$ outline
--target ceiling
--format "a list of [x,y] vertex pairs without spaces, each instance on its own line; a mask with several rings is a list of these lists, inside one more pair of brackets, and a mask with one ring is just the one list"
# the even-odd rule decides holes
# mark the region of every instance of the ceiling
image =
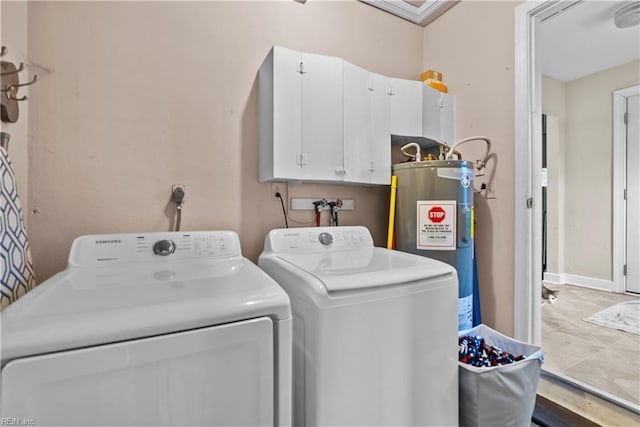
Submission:
[[614,24],[613,17],[615,12],[630,1],[599,1],[595,0],[573,1],[566,0],[560,3],[566,8],[553,15],[543,17],[538,40],[542,64],[542,74],[563,82],[571,81],[640,58],[640,26],[622,29],[617,28]]

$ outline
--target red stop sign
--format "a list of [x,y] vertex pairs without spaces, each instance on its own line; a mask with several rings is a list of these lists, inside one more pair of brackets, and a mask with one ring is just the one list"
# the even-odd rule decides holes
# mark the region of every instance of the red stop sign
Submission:
[[431,221],[435,223],[439,223],[443,221],[445,218],[445,212],[442,208],[438,206],[433,206],[428,212],[428,216]]

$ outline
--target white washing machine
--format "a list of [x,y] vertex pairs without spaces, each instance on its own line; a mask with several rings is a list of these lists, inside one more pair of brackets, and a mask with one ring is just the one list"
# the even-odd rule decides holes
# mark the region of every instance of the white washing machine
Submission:
[[238,236],[231,231],[98,235],[80,237],[72,244],[68,267],[2,311],[2,417],[26,425],[127,425],[278,426],[291,425],[291,314],[288,296],[271,278],[242,256]]
[[264,251],[259,259],[259,266],[278,282],[289,294],[293,312],[293,328],[294,426],[357,425],[361,426],[388,425],[400,426],[423,425],[452,426],[458,424],[457,277],[455,269],[444,263],[416,255],[374,247],[370,232],[365,227],[319,227],[272,230],[266,238]]

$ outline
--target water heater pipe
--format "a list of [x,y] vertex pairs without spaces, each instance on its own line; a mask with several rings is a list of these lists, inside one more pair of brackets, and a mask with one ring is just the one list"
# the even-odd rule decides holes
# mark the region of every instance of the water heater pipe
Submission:
[[449,160],[452,158],[458,146],[464,143],[477,140],[485,141],[487,146],[486,152],[477,169],[482,169],[484,166],[489,155],[491,148],[491,142],[488,137],[480,136],[472,136],[459,140],[452,145],[446,156],[446,159]]
[[[416,162],[420,162],[422,160],[421,156],[421,152],[420,145],[414,142],[405,145],[401,147],[401,152],[407,157],[415,159]],[[408,153],[404,150],[411,147],[415,147],[416,151],[415,155],[413,154]]]

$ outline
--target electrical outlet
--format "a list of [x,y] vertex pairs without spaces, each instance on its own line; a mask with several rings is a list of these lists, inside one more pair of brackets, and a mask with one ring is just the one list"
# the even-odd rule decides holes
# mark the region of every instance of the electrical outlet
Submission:
[[495,199],[496,197],[496,182],[494,181],[488,181],[486,187],[486,191],[485,195],[486,199]]
[[274,201],[280,201],[280,200],[277,196],[276,198],[276,193],[280,193],[283,199],[287,199],[286,198],[285,190],[284,192],[285,187],[283,183],[271,183],[270,190],[271,200]]

